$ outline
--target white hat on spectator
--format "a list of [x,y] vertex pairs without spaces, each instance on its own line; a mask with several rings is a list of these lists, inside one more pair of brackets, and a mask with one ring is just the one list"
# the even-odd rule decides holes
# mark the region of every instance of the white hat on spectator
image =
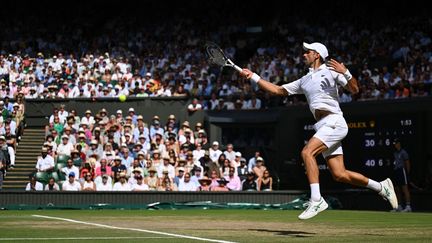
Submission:
[[175,115],[171,114],[172,115],[169,115],[168,119],[170,119],[175,120],[175,118],[176,120]]
[[143,134],[142,133],[139,137],[139,139],[143,139],[141,138],[146,139],[145,135]]
[[127,147],[127,144],[126,143],[122,143],[121,146],[122,147]]
[[142,115],[138,115],[137,118],[137,120],[143,120],[143,116]]
[[189,127],[190,125],[188,121],[184,121],[182,125],[183,126]]
[[116,113],[119,114],[119,113],[122,114],[122,110],[117,110]]
[[117,161],[121,161],[122,160],[120,156],[115,156],[114,161],[119,160]]
[[328,56],[328,51],[325,45],[321,44],[323,43],[315,42],[310,44],[303,42],[303,48],[306,50],[311,50],[315,51],[320,54],[320,56],[324,59],[326,59]]
[[65,135],[64,135],[60,138],[65,139],[69,139],[69,136]]
[[140,155],[145,156],[144,152],[142,151],[140,151],[136,154],[139,156]]
[[204,129],[201,129],[197,132],[200,133],[205,134],[206,133]]
[[113,87],[113,85],[112,84],[108,84],[108,86],[107,87],[112,89]]
[[97,140],[93,140],[95,139],[91,140],[91,143],[89,144],[93,144],[97,145],[98,144]]
[[130,107],[128,111],[131,112],[135,112],[134,108],[131,107],[131,109]]
[[149,72],[148,72],[144,75],[147,76],[151,77],[151,73]]
[[121,89],[121,86],[119,85],[115,85],[114,88],[117,89]]
[[261,157],[257,157],[256,160],[257,161],[263,161],[265,160]]
[[86,114],[90,113],[91,115],[91,110],[86,110],[85,114]]
[[178,171],[183,171],[184,173],[185,169],[184,167],[180,167],[179,166]]
[[82,121],[80,125],[84,125],[88,126],[88,122],[86,121]]
[[138,168],[134,168],[132,171],[132,173],[136,172],[140,172],[138,173],[143,174],[143,170],[142,169],[137,167]]
[[218,141],[214,141],[213,144],[214,145],[219,146],[219,145]]
[[237,157],[241,157],[243,155],[239,152],[236,152],[235,155]]

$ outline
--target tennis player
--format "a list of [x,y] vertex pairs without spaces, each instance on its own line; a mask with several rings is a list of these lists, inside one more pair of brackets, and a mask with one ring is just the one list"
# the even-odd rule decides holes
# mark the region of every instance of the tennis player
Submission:
[[317,122],[313,125],[316,132],[302,150],[301,155],[304,162],[307,175],[311,190],[311,196],[309,204],[306,210],[299,215],[299,219],[308,219],[327,209],[328,205],[320,194],[319,177],[319,171],[315,157],[320,154],[324,156],[333,177],[336,181],[369,188],[379,193],[384,199],[388,200],[394,209],[398,206],[397,200],[391,180],[387,179],[381,182],[375,181],[355,172],[351,171],[345,169],[341,142],[347,134],[348,128],[339,105],[338,98],[338,85],[341,85],[354,94],[359,92],[357,81],[343,64],[331,59],[326,64],[325,61],[328,56],[328,50],[323,44],[316,42],[311,44],[303,43],[303,47],[305,51],[303,55],[305,63],[309,66],[309,71],[306,75],[295,81],[281,86],[276,85],[263,79],[258,75],[247,69],[243,69],[241,75],[258,84],[260,88],[272,94],[282,96],[298,94],[305,94],[310,109]]

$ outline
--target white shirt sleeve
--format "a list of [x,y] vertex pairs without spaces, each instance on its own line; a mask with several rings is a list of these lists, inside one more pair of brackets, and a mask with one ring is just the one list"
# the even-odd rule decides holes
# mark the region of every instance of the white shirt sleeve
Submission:
[[286,89],[289,95],[298,94],[303,94],[303,92],[301,88],[301,79],[299,79],[297,80],[287,84],[282,85],[282,87]]

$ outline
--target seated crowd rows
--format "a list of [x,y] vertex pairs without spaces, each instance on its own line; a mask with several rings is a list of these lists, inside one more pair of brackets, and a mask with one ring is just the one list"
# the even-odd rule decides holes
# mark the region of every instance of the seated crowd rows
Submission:
[[[5,97],[4,99],[0,100],[0,175],[2,180],[5,173],[9,168],[13,168],[15,165],[15,152],[20,141],[23,130],[25,126],[25,115],[24,117],[25,108],[22,97],[20,94],[14,102],[10,101],[9,97]],[[0,181],[0,189],[1,187],[1,179]]]
[[47,190],[64,190],[105,191],[109,190],[120,191],[156,190],[163,191],[228,191],[255,190],[259,191],[272,190],[272,177],[264,164],[264,160],[258,151],[247,161],[239,151],[235,151],[233,144],[220,145],[218,141],[209,142],[208,137],[203,124],[199,122],[192,126],[189,121],[179,122],[174,115],[169,115],[163,125],[160,117],[154,116],[148,125],[141,115],[136,114],[134,108],[129,108],[126,115],[120,109],[114,114],[109,115],[105,108],[95,113],[88,109],[81,118],[74,110],[67,111],[62,104],[59,108],[55,108],[46,128],[46,139],[36,165],[36,172],[31,176],[26,190],[42,190],[44,183]]

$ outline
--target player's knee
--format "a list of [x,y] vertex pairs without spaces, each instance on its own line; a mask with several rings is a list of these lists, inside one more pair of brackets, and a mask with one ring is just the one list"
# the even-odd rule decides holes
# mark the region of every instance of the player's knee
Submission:
[[304,161],[309,158],[312,157],[313,157],[312,151],[310,149],[304,148],[301,153],[301,155]]
[[348,173],[347,174],[344,170],[344,172],[333,172],[333,174],[332,175],[334,180],[338,182],[348,182],[349,178]]

